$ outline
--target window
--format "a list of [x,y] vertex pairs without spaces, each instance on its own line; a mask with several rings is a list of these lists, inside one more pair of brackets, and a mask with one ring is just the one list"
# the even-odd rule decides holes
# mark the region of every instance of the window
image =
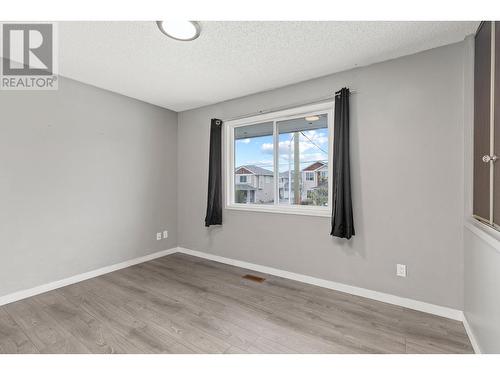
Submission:
[[239,176],[239,179],[240,183],[246,183],[247,181],[247,176]]
[[497,77],[500,77],[500,43],[499,33],[500,29],[500,22],[483,22],[480,27],[475,37],[474,112],[473,165],[473,216],[482,222],[500,231],[500,160],[496,160],[500,157],[500,81]]
[[[331,184],[328,177],[331,166],[333,103],[323,103],[225,122],[226,184],[226,208],[323,216],[330,216]],[[255,176],[253,180],[242,180],[243,173]]]
[[235,127],[232,134],[234,154],[231,158],[233,165],[229,168],[237,174],[244,173],[251,174],[253,178],[249,178],[242,181],[241,176],[238,184],[238,179],[234,178],[235,183],[232,185],[231,190],[234,194],[233,203],[252,205],[258,204],[263,205],[272,205],[274,202],[274,191],[272,181],[267,188],[264,185],[264,176],[268,176],[273,179],[273,122],[264,122],[248,126]]

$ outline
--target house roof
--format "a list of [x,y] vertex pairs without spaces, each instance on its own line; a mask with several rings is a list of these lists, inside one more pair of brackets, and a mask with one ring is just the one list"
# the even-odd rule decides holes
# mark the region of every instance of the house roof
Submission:
[[319,161],[317,161],[302,170],[305,171],[315,171],[325,166],[326,164],[326,163]]
[[[250,173],[256,175],[264,175],[273,176],[273,172],[269,170],[253,165],[244,165],[237,168],[236,169],[235,173],[238,174],[245,174]],[[245,171],[241,170],[246,170],[246,173]]]

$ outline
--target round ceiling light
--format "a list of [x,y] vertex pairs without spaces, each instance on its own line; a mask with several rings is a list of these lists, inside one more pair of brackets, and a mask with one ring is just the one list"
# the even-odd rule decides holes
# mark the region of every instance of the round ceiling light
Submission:
[[181,41],[190,41],[195,39],[199,37],[201,30],[200,26],[197,22],[193,21],[157,21],[158,27],[162,33],[173,39]]
[[319,120],[319,116],[315,115],[306,117],[305,116],[305,120],[309,122],[311,122]]

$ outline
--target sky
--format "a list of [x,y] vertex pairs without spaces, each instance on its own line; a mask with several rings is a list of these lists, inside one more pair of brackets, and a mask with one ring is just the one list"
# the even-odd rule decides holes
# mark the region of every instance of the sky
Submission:
[[[235,167],[243,165],[255,165],[273,171],[273,136],[267,136],[235,140]],[[326,162],[328,158],[328,129],[321,129],[305,131],[300,134],[299,139],[301,170],[316,161],[320,160]],[[289,165],[289,150],[291,150],[292,156],[292,169],[293,167],[293,154],[294,150],[293,133],[287,133],[279,135],[279,154],[280,172],[288,171]]]

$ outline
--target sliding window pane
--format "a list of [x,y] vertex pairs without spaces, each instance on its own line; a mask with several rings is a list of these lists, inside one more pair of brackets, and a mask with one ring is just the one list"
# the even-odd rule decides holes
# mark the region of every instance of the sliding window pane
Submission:
[[[495,101],[494,106],[495,110],[494,117],[494,155],[500,158],[500,22],[496,20],[495,25],[495,80],[494,99]],[[500,160],[497,160],[494,164],[494,179],[493,186],[494,184],[493,203],[493,223],[500,227]]]
[[473,203],[473,213],[477,216],[489,221],[490,217],[490,167],[488,162],[483,162],[483,156],[490,155],[490,102],[491,58],[491,22],[485,22],[475,37],[475,51],[474,104],[474,150]]
[[274,204],[274,187],[273,122],[267,122],[248,126],[236,127],[234,131],[234,163],[235,167],[234,176],[234,202],[245,204]]
[[326,114],[319,114],[277,122],[277,127],[279,139],[279,149],[278,153],[279,159],[279,205],[297,205],[328,206],[328,186],[329,182],[328,169],[328,119]]

